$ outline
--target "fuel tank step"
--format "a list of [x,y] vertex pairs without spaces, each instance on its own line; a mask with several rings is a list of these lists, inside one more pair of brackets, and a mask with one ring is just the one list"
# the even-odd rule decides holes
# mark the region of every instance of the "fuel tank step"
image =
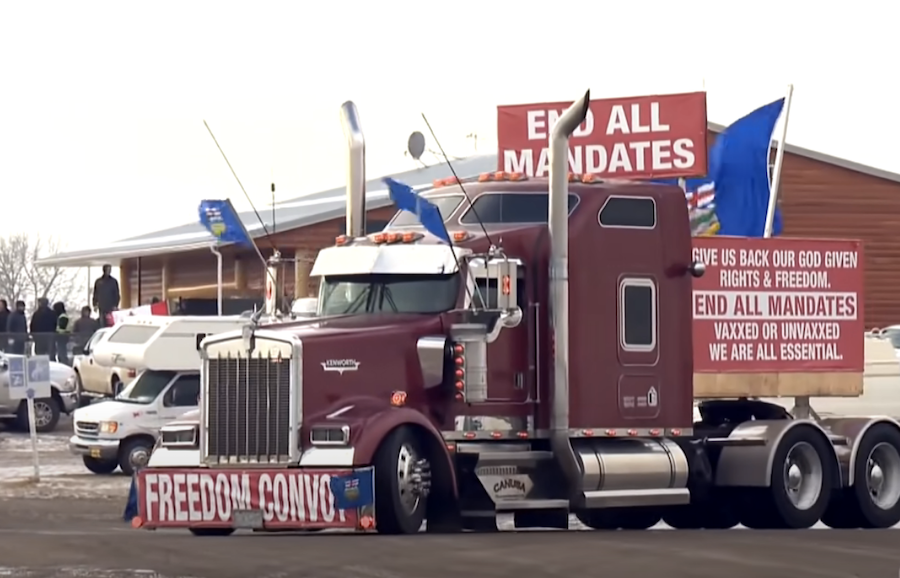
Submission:
[[688,504],[690,500],[690,491],[686,488],[662,488],[658,489],[628,489],[587,491],[583,493],[584,505],[587,508],[629,507],[676,505]]
[[485,451],[479,452],[478,466],[496,466],[500,465],[521,466],[533,466],[545,461],[553,460],[553,454],[549,451],[543,451],[529,450],[527,451]]
[[564,499],[506,499],[496,503],[495,507],[497,512],[506,511],[529,510],[550,509],[569,509],[569,501]]

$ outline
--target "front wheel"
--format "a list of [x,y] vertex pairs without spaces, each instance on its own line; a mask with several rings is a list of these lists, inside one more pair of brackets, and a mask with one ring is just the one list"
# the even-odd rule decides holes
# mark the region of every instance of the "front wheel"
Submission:
[[117,460],[104,460],[87,456],[83,456],[83,462],[86,468],[93,473],[103,475],[112,473],[118,466]]
[[379,533],[390,534],[413,534],[419,531],[425,519],[427,494],[430,471],[420,445],[409,427],[400,427],[389,434],[382,442],[375,456],[375,489],[376,527]]
[[126,441],[120,445],[119,454],[119,465],[125,474],[131,476],[138,470],[147,464],[153,448],[153,442],[147,438],[138,437]]
[[[61,413],[61,409],[59,401],[53,397],[34,400],[35,422],[35,428],[38,433],[48,433],[54,431],[59,421]],[[28,414],[27,401],[23,400],[20,404],[17,413],[16,423],[17,427],[23,431],[29,431],[29,419]]]

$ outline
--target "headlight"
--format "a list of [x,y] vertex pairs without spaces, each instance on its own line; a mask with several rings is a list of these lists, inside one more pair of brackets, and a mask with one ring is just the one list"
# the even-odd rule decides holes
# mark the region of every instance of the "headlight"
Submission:
[[350,438],[350,428],[346,425],[341,426],[313,426],[310,430],[310,444],[316,446],[335,446],[348,445]]
[[59,388],[63,392],[73,392],[76,388],[76,377],[73,373]]
[[160,443],[161,447],[170,448],[193,448],[197,446],[198,435],[197,434],[197,426],[188,425],[182,426],[167,426],[162,429],[160,435]]
[[100,422],[100,432],[108,434],[116,434],[118,427],[118,422],[110,421]]

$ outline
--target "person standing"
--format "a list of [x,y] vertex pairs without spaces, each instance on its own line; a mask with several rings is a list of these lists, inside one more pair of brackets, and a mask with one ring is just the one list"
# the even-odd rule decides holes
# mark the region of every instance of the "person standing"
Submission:
[[56,302],[53,306],[53,310],[56,315],[55,356],[57,362],[64,364],[69,365],[68,352],[68,347],[70,334],[69,325],[70,321],[66,311],[65,306],[62,302]]
[[82,348],[86,345],[91,336],[100,328],[100,323],[91,316],[91,307],[86,306],[81,309],[81,316],[75,322],[73,328],[74,339],[76,340],[76,345]]
[[18,300],[15,304],[15,311],[11,312],[7,322],[6,331],[9,336],[9,352],[14,354],[24,355],[28,330],[28,323],[25,312],[26,305],[24,301]]
[[108,327],[110,314],[118,308],[120,301],[120,290],[118,281],[111,274],[111,265],[104,265],[102,268],[102,275],[96,279],[93,292],[93,307],[98,311],[101,327]]
[[38,299],[38,306],[32,315],[29,329],[34,343],[34,355],[49,355],[53,360],[55,357],[54,351],[57,316],[55,312],[50,308],[48,299],[44,297]]
[[8,303],[6,299],[0,299],[0,334],[2,334],[2,339],[0,339],[0,351],[4,351],[8,349],[9,343],[9,335],[6,334],[9,316],[11,312],[8,307]]

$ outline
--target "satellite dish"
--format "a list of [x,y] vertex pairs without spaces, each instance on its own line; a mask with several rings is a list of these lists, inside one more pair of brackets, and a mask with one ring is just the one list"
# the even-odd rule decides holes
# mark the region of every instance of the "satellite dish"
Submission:
[[408,138],[408,153],[416,160],[420,159],[425,150],[425,139],[422,133],[418,131],[414,131]]

